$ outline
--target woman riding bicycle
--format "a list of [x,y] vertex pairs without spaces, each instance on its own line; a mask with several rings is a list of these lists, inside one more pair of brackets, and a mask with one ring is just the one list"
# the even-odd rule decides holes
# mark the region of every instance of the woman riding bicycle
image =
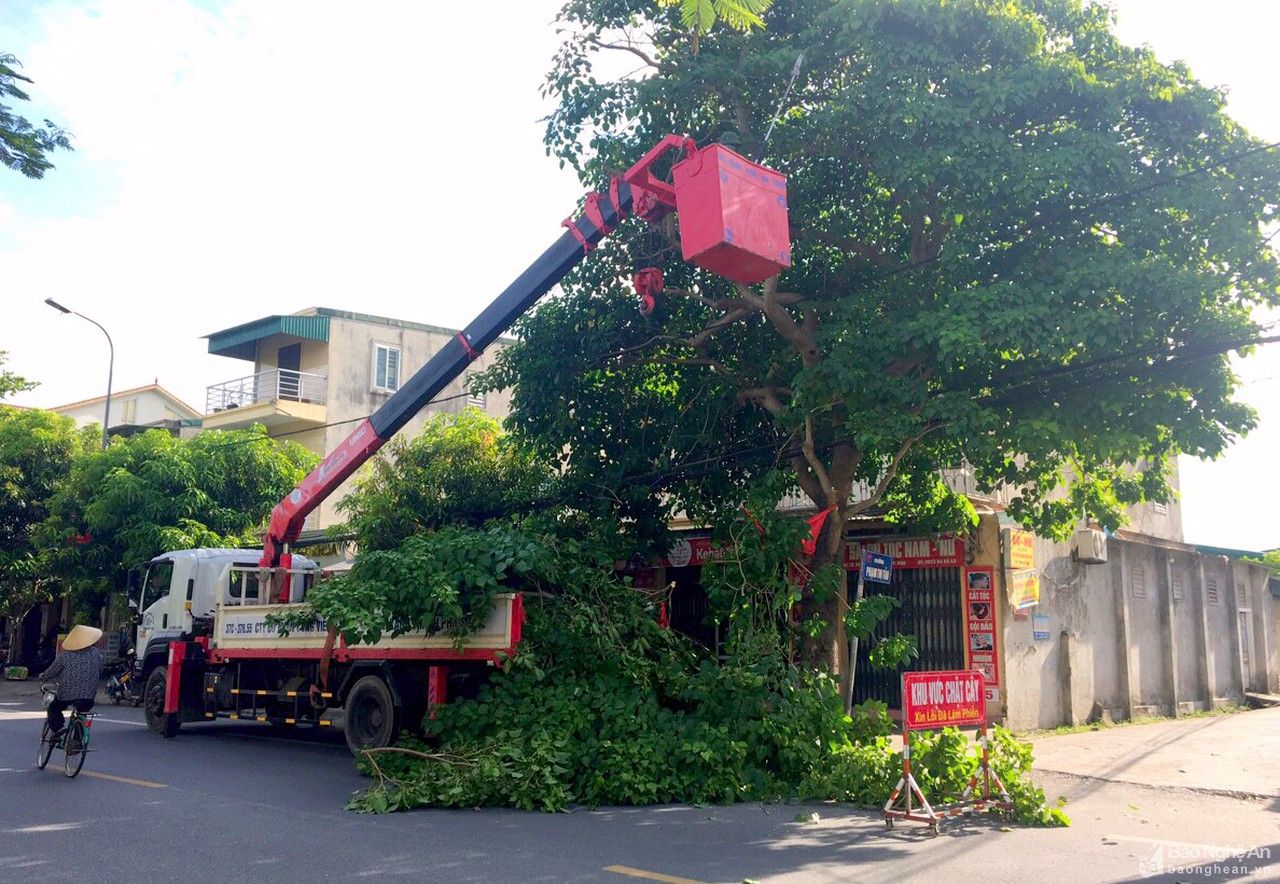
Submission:
[[62,649],[48,670],[39,677],[41,681],[57,681],[58,685],[55,700],[48,706],[48,721],[56,740],[65,727],[64,710],[71,707],[81,712],[87,712],[93,707],[101,674],[103,659],[95,645],[102,635],[102,629],[77,624],[63,642]]

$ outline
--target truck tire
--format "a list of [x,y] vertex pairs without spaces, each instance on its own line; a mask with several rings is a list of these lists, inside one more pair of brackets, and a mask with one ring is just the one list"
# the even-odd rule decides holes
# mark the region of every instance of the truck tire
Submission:
[[167,739],[175,737],[179,726],[178,715],[167,715],[164,710],[167,687],[167,673],[164,667],[158,667],[152,671],[145,684],[143,695],[144,716],[148,727],[152,732]]
[[364,749],[381,748],[391,745],[399,731],[399,715],[391,692],[384,680],[376,675],[366,675],[355,683],[348,694],[343,707],[343,723],[346,740],[351,753],[358,757]]

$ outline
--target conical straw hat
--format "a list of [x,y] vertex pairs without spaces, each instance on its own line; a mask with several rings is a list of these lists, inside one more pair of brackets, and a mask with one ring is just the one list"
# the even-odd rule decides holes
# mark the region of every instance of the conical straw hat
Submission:
[[78,651],[94,645],[101,637],[103,633],[101,629],[84,625],[76,625],[63,641],[63,649],[67,651]]

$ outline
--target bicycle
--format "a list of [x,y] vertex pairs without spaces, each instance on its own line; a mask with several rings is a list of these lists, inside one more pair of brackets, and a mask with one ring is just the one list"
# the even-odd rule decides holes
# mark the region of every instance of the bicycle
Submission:
[[[37,757],[37,768],[41,770],[45,769],[55,749],[62,749],[64,753],[64,773],[69,778],[73,778],[82,770],[89,748],[92,723],[95,716],[94,712],[81,712],[73,706],[68,710],[69,714],[67,725],[55,739],[48,721],[44,722],[41,734]],[[56,698],[56,685],[42,685],[41,689],[44,694],[44,705],[46,709]]]

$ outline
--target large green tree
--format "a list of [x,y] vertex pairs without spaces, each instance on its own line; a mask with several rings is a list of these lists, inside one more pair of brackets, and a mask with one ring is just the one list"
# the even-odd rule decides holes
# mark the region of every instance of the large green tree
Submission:
[[[973,511],[941,484],[940,470],[965,466],[983,489],[1013,486],[1012,516],[1046,535],[1062,536],[1083,513],[1115,527],[1128,503],[1169,496],[1164,473],[1177,451],[1211,458],[1255,424],[1226,358],[1260,336],[1251,309],[1277,300],[1277,262],[1261,231],[1280,205],[1280,160],[1225,114],[1223,94],[1115,38],[1107,9],[1070,0],[777,0],[751,33],[714,29],[693,53],[679,13],[648,0],[569,0],[561,14],[567,35],[546,85],[559,104],[547,123],[547,147],[596,188],[671,131],[707,142],[732,132],[744,153],[788,175],[792,268],[759,286],[736,285],[681,263],[673,220],[657,228],[626,225],[564,282],[562,294],[519,325],[520,342],[503,353],[489,382],[515,388],[510,427],[545,456],[559,459],[583,506],[604,506],[638,527],[660,530],[677,509],[708,519],[741,501],[746,487],[766,478],[799,487],[818,508],[833,508],[813,559],[818,568],[839,560],[845,526],[878,506],[894,519],[963,529]],[[803,648],[808,663],[841,668],[841,593],[828,591],[803,602],[817,628]],[[661,265],[669,285],[652,318],[639,316],[627,282],[634,267]],[[601,52],[636,58],[642,69],[618,80],[593,69]]]
[[513,446],[495,419],[471,407],[458,414],[440,414],[429,419],[416,437],[395,436],[382,454],[364,469],[353,491],[337,505],[361,550],[389,550],[412,536],[448,525],[478,527],[488,520],[525,511],[547,488],[551,473],[528,453]]
[[115,439],[106,450],[94,451],[79,458],[50,501],[49,515],[36,530],[36,540],[49,550],[54,573],[76,589],[80,606],[93,610],[111,588],[121,586],[127,569],[165,551],[186,548],[254,545],[272,507],[315,466],[318,456],[293,442],[272,440],[261,425],[246,430],[202,433],[188,440],[155,429],[124,439]]
[[43,126],[34,125],[24,117],[14,112],[11,102],[15,100],[25,102],[31,99],[21,84],[30,84],[33,80],[17,72],[20,62],[11,54],[0,53],[0,164],[17,171],[29,178],[42,178],[45,172],[55,167],[46,157],[56,149],[73,150],[66,130],[46,119]]
[[[0,404],[0,615],[12,618],[14,627],[34,604],[50,599],[55,585],[49,578],[49,559],[46,548],[35,541],[36,528],[47,517],[50,503],[59,484],[67,478],[76,459],[94,449],[97,437],[95,428],[77,429],[73,420],[47,411],[32,409],[20,409]],[[6,381],[0,377],[0,389]]]

